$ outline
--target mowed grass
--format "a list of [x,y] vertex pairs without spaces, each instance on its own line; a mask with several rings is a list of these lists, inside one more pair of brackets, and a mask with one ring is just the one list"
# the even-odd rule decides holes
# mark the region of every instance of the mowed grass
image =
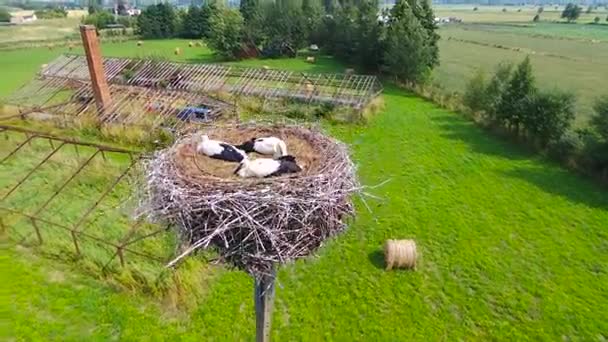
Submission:
[[[325,125],[329,133],[350,144],[362,183],[370,186],[389,180],[384,186],[368,190],[383,200],[367,199],[371,212],[356,198],[358,214],[346,233],[330,241],[314,256],[280,268],[273,321],[274,340],[360,340],[364,341],[451,340],[554,340],[558,339],[599,340],[607,338],[608,284],[608,192],[595,184],[489,135],[457,115],[388,85],[385,91],[385,112],[372,119],[367,126]],[[202,305],[185,315],[175,315],[147,297],[118,291],[82,275],[68,265],[49,261],[16,246],[0,256],[0,268],[5,276],[0,292],[10,294],[4,306],[11,318],[6,337],[27,340],[109,340],[253,340],[254,334],[252,279],[241,271],[214,270]],[[388,238],[411,238],[417,241],[420,257],[416,271],[384,271],[381,248]],[[296,60],[248,61],[303,70],[338,67],[331,59],[314,66]]]
[[[546,89],[557,88],[575,93],[578,97],[576,126],[584,126],[593,112],[592,105],[597,98],[608,93],[608,51],[608,26],[552,24],[541,23],[530,27],[521,27],[501,25],[467,24],[442,26],[439,31],[442,38],[440,42],[440,55],[441,63],[434,73],[435,81],[444,86],[445,90],[463,92],[467,82],[477,70],[482,69],[490,75],[498,63],[503,62],[517,63],[530,55],[539,87]],[[539,32],[555,30],[556,25],[566,31],[570,28],[575,31],[583,27],[595,28],[586,36],[581,35],[577,38],[565,35],[559,37],[556,30],[554,36]]]

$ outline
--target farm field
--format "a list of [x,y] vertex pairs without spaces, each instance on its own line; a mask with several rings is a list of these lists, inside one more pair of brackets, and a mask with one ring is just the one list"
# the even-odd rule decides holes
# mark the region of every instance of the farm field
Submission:
[[[351,146],[363,185],[376,185],[390,178],[389,183],[370,191],[383,200],[367,199],[371,212],[357,199],[358,215],[346,233],[324,245],[317,256],[280,268],[273,320],[274,340],[402,340],[541,340],[572,339],[589,340],[607,338],[608,324],[604,318],[608,303],[608,230],[608,192],[589,181],[491,136],[455,114],[386,84],[385,110],[365,126],[324,125],[328,131]],[[7,303],[0,303],[8,310],[9,324],[6,339],[27,340],[201,340],[252,340],[254,331],[252,279],[244,273],[213,265],[209,271],[203,305],[188,312],[177,312],[138,292],[122,291],[82,274],[76,267],[44,258],[31,249],[13,246],[0,255],[0,268],[5,276],[0,292],[8,294]],[[35,49],[0,54],[0,71],[11,76],[1,81],[0,97],[9,93],[35,74],[39,67],[61,52],[57,50]],[[185,40],[148,41],[139,49],[133,42],[103,45],[106,55],[134,56],[159,53],[184,61],[212,61],[209,51],[202,48],[188,50],[181,56],[170,55],[174,47],[188,44]],[[384,271],[381,250],[387,238],[412,238],[417,241],[421,257],[417,271]],[[344,68],[330,59],[322,59],[314,66],[300,60],[247,61],[248,65],[267,65],[305,71],[339,71]]]
[[[435,71],[433,79],[449,92],[455,91],[463,92],[467,81],[480,68],[490,75],[498,63],[503,62],[519,63],[526,56],[530,56],[539,86],[546,89],[557,88],[573,92],[578,96],[576,125],[584,126],[592,112],[592,105],[596,98],[606,93],[608,86],[608,78],[604,77],[608,72],[608,25],[567,24],[546,22],[533,23],[528,19],[513,17],[503,21],[496,21],[473,19],[479,22],[470,22],[466,20],[461,24],[448,24],[440,27],[440,65]],[[458,16],[462,13],[456,9],[449,15]],[[483,15],[484,8],[476,14]],[[442,13],[439,6],[438,13]]]
[[20,25],[6,26],[0,26],[0,45],[4,45],[17,42],[47,40],[55,40],[70,37],[78,37],[78,32],[77,28],[81,21],[79,16],[71,16],[60,19],[41,19],[33,22]]

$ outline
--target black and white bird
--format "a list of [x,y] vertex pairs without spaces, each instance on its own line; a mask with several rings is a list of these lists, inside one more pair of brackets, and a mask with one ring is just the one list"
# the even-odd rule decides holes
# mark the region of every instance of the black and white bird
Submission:
[[221,141],[212,140],[206,135],[202,135],[199,133],[195,133],[192,138],[192,144],[197,153],[205,155],[211,158],[234,162],[241,162],[245,159],[247,159],[246,153],[232,145]]
[[282,139],[275,137],[263,137],[259,138],[253,138],[241,144],[236,146],[238,148],[248,153],[255,152],[265,155],[272,155],[276,159],[283,156],[287,156],[287,147],[285,143]]
[[247,158],[243,160],[234,172],[234,173],[241,177],[246,178],[254,177],[261,178],[276,176],[289,173],[296,173],[301,171],[302,169],[296,162],[295,157],[287,155],[288,156],[282,156],[277,159],[261,158],[251,160]]

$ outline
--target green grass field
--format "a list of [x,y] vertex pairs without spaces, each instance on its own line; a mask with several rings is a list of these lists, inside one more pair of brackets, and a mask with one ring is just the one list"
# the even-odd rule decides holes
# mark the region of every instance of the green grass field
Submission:
[[[608,90],[608,78],[603,75],[608,75],[608,25],[568,24],[543,21],[539,23],[531,23],[531,17],[524,17],[522,13],[513,11],[502,13],[494,7],[480,7],[479,11],[473,12],[472,7],[460,6],[436,6],[437,15],[462,17],[465,21],[461,24],[449,24],[440,26],[440,65],[435,71],[433,79],[450,92],[455,91],[463,92],[467,81],[479,68],[490,74],[498,63],[503,62],[517,63],[530,55],[539,86],[545,89],[557,88],[570,91],[578,95],[576,126],[584,126],[593,112],[592,105],[598,97],[606,94]],[[543,16],[558,15],[546,7]],[[608,14],[604,9],[595,13],[603,18]],[[528,12],[536,9],[526,8]]]
[[11,43],[30,41],[55,40],[69,37],[71,38],[78,37],[78,26],[81,20],[79,17],[69,17],[61,19],[41,19],[33,22],[20,25],[8,26],[0,26],[0,45],[5,45]]
[[[384,94],[386,109],[364,126],[324,125],[332,135],[350,144],[362,183],[371,186],[390,179],[389,183],[371,191],[383,200],[368,200],[371,213],[356,199],[358,215],[345,234],[327,243],[315,256],[280,268],[273,322],[274,340],[434,341],[439,340],[598,340],[607,339],[608,284],[608,192],[592,182],[487,134],[463,118],[387,84]],[[167,309],[166,305],[136,292],[125,292],[83,274],[77,266],[50,260],[29,249],[13,246],[0,255],[0,268],[5,280],[0,284],[0,292],[9,294],[2,304],[10,318],[5,339],[28,340],[228,340],[253,340],[254,334],[252,279],[244,273],[213,265],[203,276],[206,286],[201,306],[186,312]],[[28,53],[2,54],[1,70],[12,76],[2,83],[1,94],[9,93],[60,51],[33,50]],[[421,257],[416,271],[384,271],[381,248],[388,238],[414,238]],[[127,55],[171,50],[184,41],[147,42],[141,50],[128,43],[104,46],[104,53]],[[247,61],[251,64],[315,71],[341,70],[341,66],[330,59],[322,59],[314,66],[299,60]],[[180,60],[209,60],[208,50],[188,50]]]

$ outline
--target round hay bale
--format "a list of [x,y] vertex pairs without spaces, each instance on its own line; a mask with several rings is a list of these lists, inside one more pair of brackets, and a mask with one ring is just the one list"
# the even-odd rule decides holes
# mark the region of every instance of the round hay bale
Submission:
[[189,47],[193,47],[194,45],[194,44],[191,40],[188,44]]
[[387,240],[384,247],[386,270],[391,270],[393,267],[398,268],[406,268],[411,269],[415,268],[417,256],[416,244],[414,240]]
[[137,42],[137,46],[141,46],[145,43],[144,42],[140,40],[138,41]]
[[306,58],[306,62],[311,63],[313,63],[314,64],[316,60],[314,56],[309,56]]
[[178,46],[177,48],[175,48],[174,53],[175,55],[179,55],[181,54],[181,50]]
[[[191,143],[191,135],[186,134],[170,147],[155,153],[154,157],[145,163],[145,190],[139,213],[155,221],[168,223],[176,229],[182,245],[189,246],[168,265],[173,265],[184,257],[201,248],[215,247],[225,261],[257,277],[270,274],[274,263],[285,263],[308,255],[316,250],[326,239],[343,231],[347,227],[343,220],[355,212],[349,196],[360,189],[355,177],[355,169],[345,145],[316,131],[296,126],[217,126],[204,131],[210,138],[238,144],[253,137],[273,135],[286,141],[289,154],[295,157],[303,170],[299,173],[259,179],[243,179],[233,174],[238,164],[213,159],[196,154]],[[251,153],[250,158],[260,157]]]
[[202,47],[202,43],[199,41],[198,40],[195,44],[196,47]]
[[69,44],[68,42],[68,48],[70,51],[73,50],[74,46],[74,44],[70,42]]
[[49,50],[53,50],[54,46],[54,44],[53,43],[49,43],[47,46]]

